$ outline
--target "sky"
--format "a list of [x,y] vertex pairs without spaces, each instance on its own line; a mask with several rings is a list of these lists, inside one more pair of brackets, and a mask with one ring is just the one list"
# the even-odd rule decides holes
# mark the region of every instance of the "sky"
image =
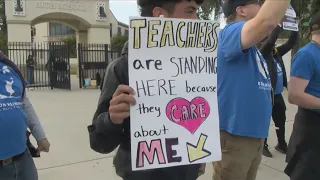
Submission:
[[[138,9],[136,0],[110,0],[110,8],[113,13],[118,21],[123,22],[121,23],[129,24],[129,17],[132,16],[140,16],[139,9]],[[222,20],[220,23],[221,23],[221,27],[222,29],[225,25],[225,21]]]
[[110,0],[110,8],[113,13],[118,21],[123,22],[121,23],[129,24],[129,17],[132,16],[140,16],[139,13],[139,9],[138,9],[136,0]]

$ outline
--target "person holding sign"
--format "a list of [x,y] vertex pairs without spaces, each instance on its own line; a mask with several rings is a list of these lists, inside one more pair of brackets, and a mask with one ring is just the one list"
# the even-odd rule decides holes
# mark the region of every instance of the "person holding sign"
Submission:
[[214,180],[252,180],[256,179],[257,171],[261,161],[264,139],[268,137],[268,132],[270,123],[272,107],[272,88],[266,62],[255,45],[269,35],[282,19],[289,4],[289,0],[283,0],[279,1],[271,0],[266,0],[263,5],[257,0],[224,0],[222,7],[224,13],[227,18],[227,25],[220,32],[218,46],[217,78],[218,82],[218,95],[220,126],[220,133],[222,153],[222,160],[218,162],[214,162]]
[[316,180],[320,179],[320,168],[318,164],[320,160],[320,140],[319,142],[320,132],[320,65],[320,10],[312,18],[310,22],[310,29],[312,37],[312,41],[300,49],[294,57],[291,66],[291,77],[289,83],[289,102],[298,106],[298,111],[295,117],[292,134],[289,142],[286,160],[288,164],[285,170],[286,174],[290,177],[291,180]]
[[[276,132],[278,140],[278,145],[274,148],[281,153],[286,154],[287,150],[287,144],[285,138],[285,133],[286,111],[286,106],[282,95],[283,87],[287,87],[287,77],[285,68],[284,63],[282,57],[292,49],[296,44],[298,42],[299,32],[295,31],[292,31],[288,41],[280,46],[276,47],[275,48],[275,44],[280,34],[284,30],[281,24],[279,24],[268,37],[266,41],[262,42],[262,46],[259,48],[268,65],[268,69],[271,79],[272,88],[274,89],[274,104],[272,108],[272,118],[275,124],[276,128]],[[267,139],[265,139],[263,153],[264,156],[268,157],[272,157],[272,155],[268,148]]]
[[[120,146],[114,159],[114,163],[117,174],[125,180],[197,180],[199,171],[200,164],[163,168],[148,170],[132,171],[130,136],[130,105],[134,105],[136,101],[133,96],[134,92],[133,88],[128,86],[129,81],[128,72],[128,44],[126,44],[121,57],[113,61],[107,68],[99,101],[98,106],[93,119],[93,123],[88,128],[90,136],[90,144],[92,149],[100,153],[110,153]],[[197,19],[197,11],[200,4],[202,4],[203,0],[138,0],[138,5],[140,6],[141,16],[146,17],[161,17],[159,16],[174,18]],[[167,131],[164,127],[163,132]]]

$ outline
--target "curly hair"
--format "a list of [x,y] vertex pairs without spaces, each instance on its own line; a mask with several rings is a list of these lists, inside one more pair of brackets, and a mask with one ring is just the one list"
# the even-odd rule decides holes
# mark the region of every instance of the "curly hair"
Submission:
[[169,13],[173,13],[173,11],[175,7],[176,4],[181,2],[184,1],[194,1],[199,5],[203,4],[204,0],[137,0],[137,3],[140,8],[140,12],[141,16],[146,17],[152,17],[152,12],[155,7],[160,7],[164,9]]

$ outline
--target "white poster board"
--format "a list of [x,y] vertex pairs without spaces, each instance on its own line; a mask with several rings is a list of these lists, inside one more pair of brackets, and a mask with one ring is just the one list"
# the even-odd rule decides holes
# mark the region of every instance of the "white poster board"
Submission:
[[219,30],[219,24],[211,21],[155,18],[130,18],[128,67],[129,65],[129,84],[135,91],[136,105],[132,106],[130,110],[131,132],[131,146],[132,170],[140,170],[203,163],[221,160],[221,154],[219,130],[219,122],[217,98],[217,76],[216,72],[217,48],[217,37]]
[[287,8],[283,23],[283,28],[284,30],[295,31],[299,31],[298,25],[296,21],[296,13],[291,5],[289,3],[289,7]]

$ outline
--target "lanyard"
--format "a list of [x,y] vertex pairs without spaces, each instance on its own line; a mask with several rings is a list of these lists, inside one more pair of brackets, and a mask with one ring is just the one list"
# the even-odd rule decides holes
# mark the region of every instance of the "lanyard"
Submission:
[[[262,67],[267,78],[268,79],[269,77],[271,82],[271,78],[268,74],[266,69],[265,68],[264,64],[261,59],[261,57],[259,53],[258,49],[256,49],[256,52],[259,57],[259,60]],[[272,105],[274,105],[274,91],[272,87],[271,83],[270,81],[271,89],[271,95]]]

